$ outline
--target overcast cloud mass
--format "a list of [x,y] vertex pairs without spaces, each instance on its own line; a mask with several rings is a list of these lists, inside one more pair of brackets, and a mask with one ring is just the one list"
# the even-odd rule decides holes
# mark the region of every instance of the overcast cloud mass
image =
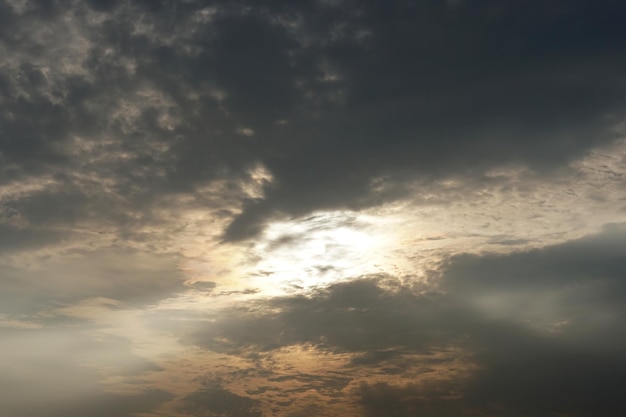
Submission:
[[620,417],[626,408],[626,21],[626,3],[615,0],[300,0],[0,0],[0,417],[459,417]]

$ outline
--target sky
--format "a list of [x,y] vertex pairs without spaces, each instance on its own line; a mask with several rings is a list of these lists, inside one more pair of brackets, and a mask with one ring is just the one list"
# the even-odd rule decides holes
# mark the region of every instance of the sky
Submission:
[[0,0],[0,417],[619,417],[626,407],[626,27],[626,3],[618,0],[213,0]]

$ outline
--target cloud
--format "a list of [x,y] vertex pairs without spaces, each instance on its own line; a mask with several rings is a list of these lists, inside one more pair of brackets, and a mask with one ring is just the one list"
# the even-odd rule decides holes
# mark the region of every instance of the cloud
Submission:
[[[163,330],[181,337],[181,346],[159,333],[167,348],[209,351],[232,367],[193,394],[176,392],[184,413],[255,415],[284,407],[291,415],[323,414],[322,401],[345,410],[356,401],[366,416],[395,414],[545,416],[556,413],[617,415],[623,407],[618,391],[626,369],[623,362],[624,226],[610,223],[601,233],[572,241],[602,224],[624,221],[624,93],[625,5],[617,1],[415,1],[359,2],[315,0],[294,2],[136,0],[87,1],[0,0],[0,326],[20,343],[32,332],[34,344],[49,338],[51,348],[66,351],[55,326],[102,327],[114,334],[130,333],[143,343]],[[25,356],[25,380],[15,367],[1,385],[20,387],[22,397],[10,404],[12,415],[122,415],[148,413],[171,395],[144,385],[130,395],[102,394],[97,377],[56,354],[36,350],[49,372],[36,368],[37,355]],[[54,408],[20,408],[28,391]],[[134,314],[124,325],[107,321],[113,309]],[[2,338],[14,358],[20,359],[19,347]],[[68,372],[68,391],[53,377]],[[58,401],[47,396],[44,384],[59,391]],[[116,339],[112,351],[135,349]],[[141,315],[137,308],[149,309],[158,324]],[[360,215],[373,215],[371,223],[357,224]],[[245,389],[234,385],[237,376],[245,380]],[[339,368],[331,376],[321,364]],[[390,224],[394,233],[378,233]]]
[[611,326],[618,317],[617,312],[626,292],[626,287],[619,277],[624,265],[624,252],[625,236],[623,224],[608,224],[602,234],[593,235],[559,245],[504,256],[500,255],[474,256],[462,255],[452,258],[444,274],[443,287],[484,314],[496,319],[517,320],[534,324],[539,327],[550,326],[566,320],[574,330],[578,320],[589,331],[597,331],[603,328],[602,323]]
[[[408,347],[425,353],[433,345],[441,341],[434,326],[446,311],[441,311],[434,298],[403,295],[398,292],[389,292],[377,285],[377,279],[373,278],[335,285],[312,297],[300,296],[272,299],[253,307],[248,311],[235,310],[204,330],[192,336],[190,340],[213,350],[233,353],[239,351],[266,351],[286,346],[311,343],[332,350],[354,352],[366,352],[372,350],[397,347],[402,348]],[[255,314],[267,310],[276,312],[265,314]],[[405,331],[410,327],[415,329],[409,333]]]
[[0,224],[0,251],[5,252],[3,253],[14,251],[35,249],[55,243],[62,239],[62,234],[52,231],[47,231],[27,229],[22,229],[8,225]]
[[[527,164],[542,172],[581,155],[590,148],[610,141],[605,116],[623,107],[613,88],[616,72],[604,73],[608,66],[589,67],[589,60],[613,60],[614,54],[597,56],[590,45],[605,45],[609,50],[617,46],[613,39],[600,34],[619,30],[608,9],[596,8],[584,2],[560,10],[543,7],[525,7],[516,2],[497,8],[490,2],[471,3],[452,16],[442,3],[414,4],[397,2],[381,15],[379,6],[363,4],[351,15],[354,19],[343,23],[346,31],[358,28],[367,29],[369,36],[360,43],[346,38],[326,39],[320,55],[307,58],[327,61],[341,77],[331,85],[345,98],[327,102],[315,109],[316,118],[294,113],[282,131],[277,131],[281,147],[264,153],[264,161],[277,180],[275,187],[268,189],[264,202],[247,206],[243,215],[227,230],[227,238],[240,239],[257,232],[253,226],[277,211],[299,216],[311,210],[367,206],[376,200],[369,200],[372,179],[383,176],[432,178],[458,173],[479,174],[485,169],[511,162]],[[607,32],[595,30],[596,21],[588,13],[609,24]],[[340,8],[319,10],[332,19]],[[303,24],[303,31],[316,32],[319,28]],[[571,28],[578,24],[585,29],[575,34]],[[519,17],[532,25],[513,24]]]
[[[442,271],[443,278],[438,289],[424,291],[426,287],[407,288],[388,276],[373,276],[331,286],[308,295],[275,298],[223,313],[185,340],[210,350],[250,358],[260,353],[271,354],[287,347],[312,345],[332,355],[349,354],[352,359],[342,369],[353,369],[352,380],[361,384],[357,392],[367,416],[390,415],[414,415],[420,412],[443,416],[470,414],[472,410],[481,415],[549,416],[557,412],[575,416],[601,411],[602,415],[618,416],[623,406],[619,384],[626,375],[626,364],[621,355],[625,341],[623,334],[623,302],[626,295],[621,276],[626,257],[624,225],[608,225],[604,232],[546,248],[502,255],[460,255],[451,258]],[[430,374],[428,382],[408,382],[407,377],[421,368],[428,375],[430,366],[443,362],[448,370]],[[399,382],[363,380],[356,368],[365,369],[378,376],[395,375]],[[469,371],[451,379],[450,370],[463,368],[463,362]]]
[[261,417],[262,414],[258,408],[258,402],[246,397],[240,396],[218,386],[204,388],[189,395],[184,400],[185,405],[184,409],[196,415],[201,415],[209,417],[215,416],[234,417]]
[[136,306],[158,301],[184,289],[182,273],[178,270],[174,259],[165,256],[109,250],[96,253],[77,253],[45,260],[39,259],[28,267],[18,264],[0,264],[2,279],[0,283],[3,312],[32,314],[45,311],[61,304],[73,304],[85,299],[95,297],[104,297]]
[[[63,183],[69,182],[68,172],[110,180],[108,200],[121,198],[138,207],[159,195],[191,191],[195,186],[221,178],[241,178],[255,163],[264,165],[274,178],[261,199],[245,203],[243,211],[225,232],[226,240],[239,240],[260,232],[264,222],[276,215],[300,216],[322,209],[357,208],[375,205],[402,195],[402,178],[438,178],[452,174],[479,175],[490,168],[511,162],[525,164],[544,173],[616,138],[611,129],[621,122],[623,107],[621,76],[622,24],[617,18],[624,7],[616,2],[601,5],[585,1],[549,6],[527,7],[522,1],[498,5],[489,1],[456,4],[451,10],[445,2],[416,3],[396,2],[387,6],[365,3],[348,11],[344,3],[306,2],[296,7],[285,1],[263,5],[245,1],[207,6],[200,2],[89,2],[74,5],[31,1],[22,6],[6,3],[0,13],[7,22],[21,22],[7,39],[0,78],[5,98],[0,105],[0,147],[3,160],[12,167],[7,179],[53,174]],[[374,198],[371,183],[382,176],[398,183],[398,192]],[[95,144],[102,153],[76,152],[76,138]]]
[[[410,384],[403,386],[392,385],[387,383],[376,383],[372,384],[362,383],[358,389],[359,402],[363,409],[363,417],[381,417],[385,416],[404,417],[419,415],[427,415],[435,417],[470,416],[481,416],[486,415],[474,410],[463,409],[458,400],[451,398],[448,385],[434,388],[426,388]],[[496,416],[500,414],[489,414]]]
[[160,390],[136,388],[125,393],[111,392],[102,380],[103,376],[110,376],[119,383],[121,377],[137,378],[144,373],[155,370],[155,366],[132,354],[127,339],[103,335],[99,338],[90,337],[84,328],[66,326],[54,328],[4,330],[0,350],[4,360],[0,368],[0,384],[3,388],[0,398],[4,412],[17,417],[33,417],[41,415],[75,417],[87,415],[106,417],[113,416],[130,416],[136,413],[151,411],[162,403],[172,398],[171,394]]
[[[470,403],[500,403],[529,415],[548,415],[556,411],[580,415],[598,413],[618,416],[624,401],[619,393],[620,382],[626,375],[626,363],[620,354],[626,340],[618,329],[625,325],[622,312],[626,291],[621,275],[624,265],[624,225],[608,225],[603,233],[539,250],[502,256],[460,257],[452,261],[444,280],[444,288],[469,305],[486,320],[510,324],[509,331],[491,332],[481,329],[473,335],[483,346],[476,357],[484,367],[466,393]],[[529,334],[511,332],[512,324],[533,329]]]

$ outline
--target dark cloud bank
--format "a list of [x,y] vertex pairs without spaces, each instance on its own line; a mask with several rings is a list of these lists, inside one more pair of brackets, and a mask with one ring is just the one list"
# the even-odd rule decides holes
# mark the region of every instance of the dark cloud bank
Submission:
[[433,355],[451,348],[462,348],[477,367],[468,378],[445,380],[436,384],[416,384],[362,383],[357,393],[366,416],[409,416],[422,415],[443,416],[620,416],[626,404],[623,395],[626,384],[626,363],[623,352],[626,345],[624,313],[626,289],[623,273],[626,267],[626,233],[623,225],[613,225],[602,234],[543,249],[507,255],[455,256],[445,268],[440,290],[426,293],[394,284],[390,277],[368,277],[348,283],[337,284],[309,297],[300,296],[268,300],[266,305],[239,309],[223,316],[207,330],[198,332],[188,340],[214,351],[246,356],[294,345],[313,345],[330,352],[355,354],[349,369],[335,369],[349,375],[350,367],[369,367],[373,373],[403,374],[404,355],[415,354]]
[[[250,200],[224,234],[228,241],[252,236],[269,216],[303,214],[317,209],[364,207],[401,196],[403,179],[479,174],[491,166],[520,162],[546,172],[615,137],[614,127],[623,116],[626,29],[623,24],[625,6],[619,1],[382,1],[223,2],[213,1],[95,1],[38,1],[1,3],[3,64],[0,70],[0,146],[4,182],[45,173],[56,177],[75,204],[70,212],[61,210],[45,221],[72,222],[90,212],[132,228],[120,207],[105,204],[107,196],[89,192],[69,170],[117,180],[107,191],[140,208],[162,193],[187,192],[196,184],[220,177],[245,178],[252,165],[262,162],[275,178],[262,200]],[[94,161],[93,155],[75,150],[75,137],[94,140],[96,153],[125,152],[124,159]],[[14,209],[33,223],[42,219],[29,198]],[[136,111],[131,121],[124,121],[123,101],[136,99]],[[166,104],[136,98],[145,89],[159,95]],[[374,193],[371,182],[383,178],[386,186]],[[164,115],[175,121],[166,127]],[[166,155],[153,150],[167,148]],[[115,146],[104,138],[115,138]]]

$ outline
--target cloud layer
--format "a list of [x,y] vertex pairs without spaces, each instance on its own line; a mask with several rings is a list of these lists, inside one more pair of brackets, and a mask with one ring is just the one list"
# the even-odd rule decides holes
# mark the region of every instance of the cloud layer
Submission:
[[[620,329],[625,325],[622,312],[625,289],[621,273],[624,267],[624,227],[615,225],[602,234],[543,249],[506,255],[464,256],[453,258],[444,270],[438,291],[401,287],[393,277],[371,277],[335,285],[311,296],[279,298],[224,314],[187,340],[212,351],[247,357],[276,352],[295,346],[309,346],[329,355],[349,354],[350,360],[334,370],[317,370],[336,381],[348,376],[349,383],[343,383],[343,396],[356,395],[367,416],[428,414],[440,416],[467,415],[509,415],[534,416],[603,414],[618,416],[623,405],[621,390],[626,372],[626,364],[621,353],[626,342]],[[373,375],[382,375],[382,381],[367,379]],[[296,370],[285,379],[300,377]],[[366,372],[355,372],[353,368],[365,368]],[[418,360],[410,360],[417,355],[424,355]],[[269,374],[267,381],[277,380]]]
[[570,417],[622,415],[626,367],[623,359],[626,239],[626,144],[624,140],[626,5],[618,1],[322,0],[256,2],[247,0],[0,0],[0,357],[0,408],[13,416],[189,417],[194,416],[461,416]]
[[256,233],[264,220],[277,213],[302,214],[318,209],[362,207],[398,197],[401,190],[373,194],[372,183],[381,178],[432,177],[481,174],[485,169],[508,163],[528,164],[544,172],[614,139],[624,103],[621,78],[622,6],[616,1],[601,6],[590,2],[542,4],[479,2],[404,2],[351,4],[342,2],[269,3],[141,2],[5,2],[1,13],[6,23],[2,70],[2,151],[5,181],[32,176],[52,178],[64,191],[27,197],[13,211],[30,222],[77,221],[89,215],[129,224],[130,209],[139,210],[162,193],[192,191],[194,186],[225,176],[244,179],[253,164],[263,163],[274,179],[264,186],[264,199],[243,199],[243,210],[226,231],[226,239],[240,239]]

